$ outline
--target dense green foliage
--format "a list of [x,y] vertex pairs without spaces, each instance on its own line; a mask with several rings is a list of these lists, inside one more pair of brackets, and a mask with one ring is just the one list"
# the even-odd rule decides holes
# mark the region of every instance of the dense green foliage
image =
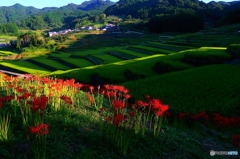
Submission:
[[39,29],[54,28],[69,27],[69,24],[71,24],[73,20],[87,16],[91,15],[100,14],[108,7],[115,3],[110,1],[96,0],[90,0],[80,5],[72,4],[58,8],[47,8],[39,9],[32,7],[25,7],[19,4],[16,4],[12,6],[8,7],[0,7],[0,23],[17,23],[20,28],[37,30]]
[[18,49],[20,51],[28,51],[33,52],[38,50],[39,49],[48,49],[53,50],[55,45],[55,42],[50,39],[51,38],[46,37],[45,33],[43,32],[25,32],[27,33],[20,34],[15,41],[11,40],[10,43],[10,47],[16,49]]
[[204,23],[202,18],[198,16],[190,14],[177,14],[177,15],[159,16],[151,19],[148,24],[149,28],[152,32],[159,32],[157,33],[166,32],[195,32],[200,30],[203,29]]
[[9,24],[0,24],[0,33],[18,33],[18,28],[16,24],[12,23],[7,23]]
[[240,44],[231,44],[227,49],[227,50],[233,58],[240,58]]
[[115,14],[113,15],[125,15],[123,16],[131,15],[135,17],[143,18],[145,17],[152,16],[163,13],[164,14],[168,14],[186,12],[194,12],[195,9],[202,9],[207,8],[206,4],[197,0],[157,0],[159,1],[151,0],[120,0],[118,3],[106,9],[105,13],[109,15]]
[[[211,25],[216,25],[221,21],[223,22],[220,24],[231,24],[239,22],[239,8],[239,2],[211,2],[207,4],[202,1],[196,0],[139,0],[121,0],[114,5],[107,8],[104,12],[108,15],[116,15],[126,17],[130,15],[136,18],[151,18],[157,15],[161,15],[161,16],[165,15],[184,14],[196,14],[200,16]],[[223,17],[225,17],[223,21]]]

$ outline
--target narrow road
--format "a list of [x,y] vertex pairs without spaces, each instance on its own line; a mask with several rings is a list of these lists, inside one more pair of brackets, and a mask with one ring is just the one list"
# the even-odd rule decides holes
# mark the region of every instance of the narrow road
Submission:
[[0,70],[0,72],[2,72],[10,75],[24,77],[28,77],[30,76],[26,76],[26,75],[14,72],[6,71],[4,70]]

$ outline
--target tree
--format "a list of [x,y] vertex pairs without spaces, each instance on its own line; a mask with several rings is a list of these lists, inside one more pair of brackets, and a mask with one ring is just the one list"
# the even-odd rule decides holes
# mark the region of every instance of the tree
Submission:
[[106,18],[106,14],[102,13],[104,14],[100,14],[100,19],[103,20]]
[[31,32],[27,32],[27,33],[22,34],[18,36],[16,44],[16,48],[21,49],[27,47],[31,47],[44,48],[46,43],[47,43],[45,37],[42,33],[38,34],[40,33]]
[[7,25],[6,23],[6,32],[9,33],[18,33],[18,28],[16,24],[12,23],[8,23]]

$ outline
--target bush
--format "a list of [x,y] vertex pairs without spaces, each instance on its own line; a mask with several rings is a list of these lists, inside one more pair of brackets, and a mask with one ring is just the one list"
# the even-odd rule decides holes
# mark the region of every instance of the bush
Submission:
[[240,58],[240,44],[232,44],[227,48],[227,52],[233,57],[231,58]]

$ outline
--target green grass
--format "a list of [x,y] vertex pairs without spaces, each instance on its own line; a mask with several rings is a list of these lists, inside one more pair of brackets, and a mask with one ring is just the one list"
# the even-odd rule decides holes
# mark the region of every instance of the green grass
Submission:
[[137,46],[131,46],[132,48],[136,48],[148,51],[159,52],[160,54],[162,53],[171,54],[169,53],[174,53],[174,51],[166,50],[165,49],[161,49],[150,47],[139,45]]
[[166,46],[174,48],[178,48],[187,49],[194,49],[194,47],[187,46],[175,45],[168,44],[156,42],[147,42],[145,43],[159,46]]
[[60,77],[60,78],[66,76],[71,77],[84,82],[90,82],[90,76],[93,74],[97,73],[102,77],[106,78],[113,82],[115,81],[120,82],[126,81],[127,79],[124,75],[124,71],[127,69],[132,70],[134,73],[146,76],[150,76],[156,73],[152,70],[153,65],[158,61],[160,57],[165,55],[152,55],[154,56],[150,56],[131,60],[124,61],[113,63],[102,65],[96,66],[92,66],[79,69],[75,69],[66,71],[56,71],[51,73],[51,75],[56,75]]
[[103,60],[104,62],[104,64],[111,63],[113,63],[117,62],[122,61],[122,60],[118,58],[108,54],[100,54],[98,55],[93,55],[93,56]]
[[31,60],[36,61],[40,63],[44,64],[48,66],[50,66],[57,69],[64,69],[65,70],[70,69],[70,68],[64,65],[53,60],[41,58],[35,58]]
[[3,54],[10,55],[15,55],[17,54],[9,51],[0,51],[0,54],[5,55]]
[[226,115],[239,115],[239,106],[240,100],[239,96],[240,92],[240,87],[239,83],[240,79],[240,67],[235,65],[223,65],[217,65],[205,66],[182,71],[175,72],[161,75],[156,75],[149,78],[139,80],[131,82],[124,83],[123,85],[130,89],[132,94],[133,94],[138,98],[143,98],[144,95],[150,95],[156,98],[161,98],[165,104],[169,104],[171,108],[179,112],[199,113],[201,111],[216,112],[220,112]]
[[80,59],[66,58],[62,58],[62,60],[66,61],[80,67],[80,68],[85,67],[92,66],[93,64],[89,61],[84,59]]
[[45,75],[51,72],[48,72],[50,71],[44,70],[44,69],[30,63],[26,62],[1,62],[0,65],[5,66],[18,70],[26,72],[32,74],[38,74]]
[[138,57],[145,57],[148,55],[145,54],[132,51],[123,49],[116,49],[116,51],[127,54],[132,55]]

